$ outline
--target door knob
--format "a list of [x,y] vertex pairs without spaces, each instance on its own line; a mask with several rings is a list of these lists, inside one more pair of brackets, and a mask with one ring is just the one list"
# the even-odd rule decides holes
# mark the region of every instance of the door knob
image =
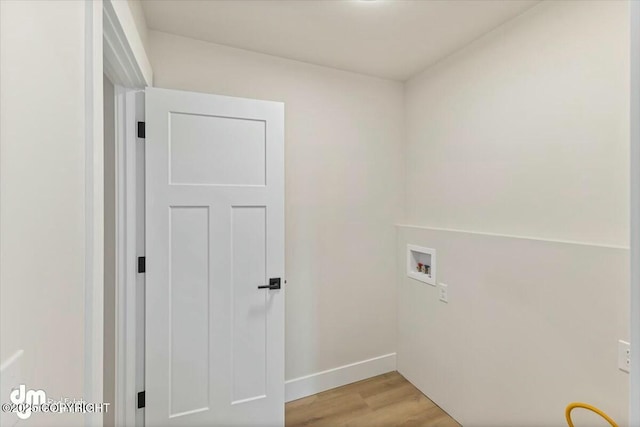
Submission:
[[269,281],[269,285],[259,286],[258,285],[258,289],[265,289],[276,290],[281,289],[281,279],[279,278],[270,278]]

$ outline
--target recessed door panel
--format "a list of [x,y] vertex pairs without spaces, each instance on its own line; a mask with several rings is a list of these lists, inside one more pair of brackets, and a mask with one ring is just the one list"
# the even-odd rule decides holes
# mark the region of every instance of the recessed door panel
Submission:
[[266,276],[266,207],[232,207],[232,267],[233,321],[233,384],[232,403],[265,397],[266,391],[266,347],[267,325],[267,290],[257,288],[269,282]]
[[236,185],[265,185],[265,121],[232,117],[223,117],[178,113],[171,113],[169,125],[170,129],[170,164],[171,184]]
[[209,409],[209,320],[210,316],[209,305],[210,278],[209,273],[209,207],[170,207],[170,282],[169,287],[171,305],[169,313],[170,321],[170,416],[175,417],[183,414]]

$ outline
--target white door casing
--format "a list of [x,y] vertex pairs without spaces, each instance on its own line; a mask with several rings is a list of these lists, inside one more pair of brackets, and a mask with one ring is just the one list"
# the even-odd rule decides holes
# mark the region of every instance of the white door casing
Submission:
[[[280,103],[152,88],[146,90],[146,385],[145,424],[149,426],[284,426],[284,105]],[[281,278],[281,290],[257,288],[269,284],[269,278]]]

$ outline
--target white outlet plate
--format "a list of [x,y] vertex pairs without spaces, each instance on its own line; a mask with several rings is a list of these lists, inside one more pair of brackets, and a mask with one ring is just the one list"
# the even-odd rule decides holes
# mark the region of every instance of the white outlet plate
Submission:
[[619,339],[618,344],[618,368],[626,373],[630,372],[630,343]]
[[448,303],[448,286],[447,284],[439,283],[438,286],[438,290],[439,300],[443,302]]

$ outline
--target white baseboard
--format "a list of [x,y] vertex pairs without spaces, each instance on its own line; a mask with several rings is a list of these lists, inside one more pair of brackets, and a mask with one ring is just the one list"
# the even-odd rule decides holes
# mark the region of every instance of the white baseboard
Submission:
[[324,391],[351,383],[396,370],[396,353],[384,355],[350,364],[309,375],[289,380],[285,382],[285,401],[287,402],[295,400]]

